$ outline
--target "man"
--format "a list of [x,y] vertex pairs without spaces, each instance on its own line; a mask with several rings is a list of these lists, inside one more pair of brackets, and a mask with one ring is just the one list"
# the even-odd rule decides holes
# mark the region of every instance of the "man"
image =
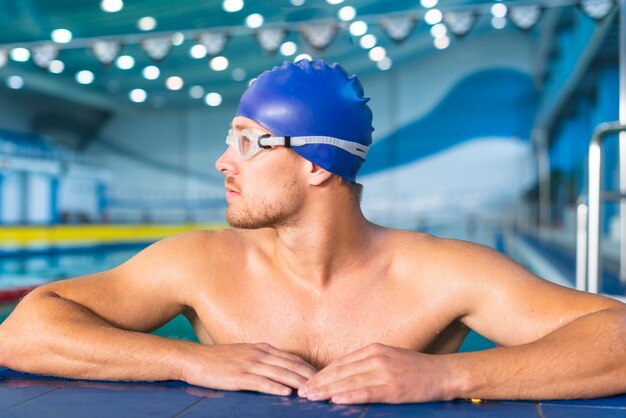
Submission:
[[[367,221],[361,212],[355,176],[371,142],[371,114],[359,82],[340,66],[305,60],[282,65],[262,74],[243,95],[227,141],[230,145],[215,165],[226,177],[227,219],[234,229],[192,232],[160,241],[111,271],[44,285],[27,295],[0,328],[0,364],[20,371],[94,379],[154,380],[177,379],[196,385],[225,390],[252,390],[287,396],[295,388],[302,397],[339,403],[390,402],[419,402],[460,398],[498,398],[515,399],[596,397],[626,391],[626,308],[620,302],[546,283],[500,253],[479,245],[377,226]],[[198,334],[200,344],[167,339],[147,334],[183,312]],[[477,353],[455,353],[471,328],[502,346]]]

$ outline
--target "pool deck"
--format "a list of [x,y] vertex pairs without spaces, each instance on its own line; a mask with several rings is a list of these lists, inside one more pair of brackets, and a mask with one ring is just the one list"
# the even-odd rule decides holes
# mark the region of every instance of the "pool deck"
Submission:
[[23,417],[60,417],[77,416],[100,417],[224,417],[232,416],[267,417],[352,417],[359,418],[390,417],[528,417],[550,418],[565,417],[626,417],[626,395],[599,399],[567,401],[489,401],[475,403],[465,400],[418,404],[391,405],[383,404],[361,405],[334,405],[327,402],[311,402],[294,396],[281,397],[249,392],[217,391],[193,386],[180,382],[108,382],[71,380],[24,374],[0,367],[0,416]]

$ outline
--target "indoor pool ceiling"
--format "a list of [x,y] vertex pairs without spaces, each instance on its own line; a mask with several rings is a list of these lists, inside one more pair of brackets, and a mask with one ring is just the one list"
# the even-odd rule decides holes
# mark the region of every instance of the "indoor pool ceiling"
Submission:
[[[119,106],[150,106],[154,107],[205,106],[236,99],[251,79],[262,71],[300,54],[342,63],[349,71],[361,74],[384,71],[387,67],[398,66],[410,59],[443,52],[435,47],[432,26],[425,22],[426,5],[443,11],[472,11],[477,17],[466,37],[520,31],[507,15],[505,28],[495,29],[493,25],[492,2],[453,0],[397,0],[278,0],[271,1],[233,0],[17,0],[1,0],[0,5],[0,76],[3,82],[2,89],[17,88],[24,92],[56,97],[99,108],[113,109]],[[202,34],[216,38],[226,34],[226,44],[211,67],[210,56],[203,56],[204,48],[196,47],[197,59],[190,55]],[[302,36],[306,24],[317,24],[316,29],[336,30],[336,35],[325,49],[316,49]],[[285,33],[281,42],[291,41],[298,50],[292,55],[290,50],[266,52],[260,47],[257,37],[261,29],[273,29],[265,33],[271,41],[273,35]],[[403,42],[393,42],[380,24],[383,17],[394,17],[397,30],[412,17],[418,22]],[[121,49],[113,54],[133,57],[106,66],[97,60],[92,49],[95,42],[104,40]],[[363,30],[351,35],[350,24],[360,20],[367,23],[367,34],[375,35],[377,51],[361,46]],[[545,16],[559,8],[552,8],[544,12],[537,26],[526,32],[534,39],[540,38],[542,27],[556,21]],[[69,43],[52,43],[51,38],[54,29],[67,29],[72,33]],[[146,40],[155,42],[156,53],[170,50],[161,60],[149,58],[144,48]],[[32,54],[22,63],[8,51],[25,46]],[[263,21],[259,28],[251,28],[245,24],[251,14],[259,14]],[[462,43],[452,32],[448,24],[449,49]],[[350,19],[351,10],[341,10],[350,5],[355,13],[354,18],[343,21],[338,14]],[[324,39],[324,30],[313,35],[319,43]],[[67,41],[67,33],[57,32],[61,42]],[[528,2],[505,2],[511,8]],[[57,61],[51,67],[45,63],[55,56]],[[77,74],[83,70],[81,81],[88,84],[77,83]],[[103,11],[107,7],[120,10],[112,12]],[[34,60],[43,60],[40,69]],[[219,46],[213,38],[211,47]],[[140,20],[144,25],[144,31],[139,28]],[[227,12],[229,7],[240,10]]]

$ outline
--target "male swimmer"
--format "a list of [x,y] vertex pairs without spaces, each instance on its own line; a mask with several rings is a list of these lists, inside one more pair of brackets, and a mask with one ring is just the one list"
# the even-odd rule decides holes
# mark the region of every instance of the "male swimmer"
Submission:
[[[390,402],[420,402],[466,398],[535,399],[596,397],[626,392],[626,306],[614,300],[558,286],[538,278],[502,254],[480,245],[378,226],[367,221],[360,210],[358,185],[355,177],[371,143],[371,113],[357,77],[349,77],[341,66],[304,60],[265,71],[244,93],[227,139],[228,147],[215,166],[225,176],[228,230],[191,232],[159,241],[120,266],[105,272],[47,284],[28,294],[0,327],[0,364],[18,371],[90,379],[157,380],[179,379],[194,385],[227,390],[254,390],[283,396],[297,390],[298,396],[341,403]],[[148,334],[182,312],[193,326],[201,343],[167,339]],[[472,353],[455,353],[471,328],[499,344],[498,348]]]

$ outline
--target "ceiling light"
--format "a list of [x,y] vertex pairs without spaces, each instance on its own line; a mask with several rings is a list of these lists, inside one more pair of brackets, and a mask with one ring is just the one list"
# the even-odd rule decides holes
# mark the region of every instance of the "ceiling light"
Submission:
[[296,53],[297,51],[297,46],[294,42],[290,41],[288,41],[283,43],[280,47],[280,51],[282,55],[286,56],[290,56]]
[[116,59],[115,63],[117,67],[123,70],[127,70],[133,68],[135,64],[135,61],[133,57],[129,55],[121,55]]
[[157,79],[160,75],[160,71],[159,68],[153,65],[149,65],[151,66],[147,66],[142,70],[142,74],[145,79],[149,80],[153,80]]
[[246,16],[245,23],[249,28],[257,28],[263,25],[264,21],[263,15],[256,13]]
[[447,35],[447,28],[442,22],[431,27],[431,31],[430,29],[431,34],[434,38],[438,38]]
[[508,17],[516,26],[522,30],[526,31],[530,29],[535,26],[541,16],[542,10],[541,6],[534,4],[515,6],[510,8],[508,13]]
[[349,29],[351,35],[356,36],[361,36],[367,33],[368,27],[367,23],[363,21],[355,21],[350,24]]
[[163,60],[168,55],[172,48],[171,37],[169,36],[163,36],[161,37],[157,37],[144,39],[141,43],[142,47],[148,56],[154,61],[158,62]]
[[112,13],[120,11],[123,7],[123,1],[121,0],[102,0],[100,3],[100,8],[105,12]]
[[420,2],[423,8],[430,8],[434,7],[438,4],[438,0],[421,0]]
[[213,92],[209,93],[205,96],[205,101],[208,106],[214,107],[219,106],[222,102],[222,97],[219,93]]
[[182,78],[178,76],[172,76],[168,78],[167,77],[165,84],[166,88],[170,90],[179,90],[184,86],[184,82]]
[[172,44],[175,46],[180,46],[184,42],[185,38],[182,32],[177,32],[172,35]]
[[291,4],[295,6],[302,6],[305,2],[305,0],[291,0]]
[[438,49],[443,50],[441,49],[445,49],[449,46],[450,42],[450,41],[449,37],[445,36],[437,38],[434,39],[434,46]]
[[349,21],[355,18],[356,16],[356,10],[354,7],[350,6],[343,6],[338,12],[338,16],[340,20],[345,21]]
[[130,91],[129,95],[129,99],[133,102],[137,103],[141,103],[144,102],[147,98],[147,94],[145,90],[137,88]]
[[91,45],[91,50],[101,64],[108,66],[113,62],[121,50],[122,46],[120,42],[111,40],[95,40]]
[[58,74],[63,72],[65,66],[63,62],[59,60],[54,60],[49,63],[49,64],[48,68],[51,73]]
[[311,55],[304,53],[305,54],[301,54],[297,55],[294,59],[294,62],[297,62],[304,59],[311,61],[312,61],[312,59]]
[[242,81],[245,79],[246,75],[246,71],[242,68],[235,68],[232,72],[232,78],[236,81]]
[[391,68],[392,64],[392,62],[390,58],[389,57],[385,57],[381,60],[376,62],[377,67],[382,71],[385,71]]
[[210,67],[215,71],[222,71],[228,68],[229,63],[227,58],[223,56],[216,56],[210,60]]
[[9,88],[14,89],[20,89],[24,86],[24,81],[22,77],[15,75],[13,76],[9,76],[6,81],[6,84]]
[[88,70],[83,70],[78,72],[77,72],[75,76],[76,81],[81,84],[91,84],[94,80],[94,73]]
[[342,3],[343,3],[344,0],[326,0],[328,4],[335,5]]
[[72,40],[72,32],[66,29],[56,29],[51,32],[51,38],[54,42],[63,44],[68,43]]
[[150,16],[146,16],[138,20],[138,21],[137,25],[140,30],[145,31],[150,31],[156,28],[157,24],[157,22],[155,18]]
[[581,8],[587,15],[596,20],[600,20],[607,16],[612,9],[615,4],[615,0],[581,0],[580,5]]
[[404,16],[400,15],[398,16],[394,16],[382,17],[379,21],[380,26],[388,37],[397,43],[402,43],[409,37],[416,24],[416,19],[412,16]]
[[425,13],[424,18],[425,22],[431,25],[433,25],[441,22],[442,18],[442,14],[440,10],[436,9],[430,9]]
[[244,3],[243,0],[224,0],[222,4],[223,9],[227,12],[235,12],[239,11],[244,7]]
[[449,30],[457,37],[462,37],[466,35],[472,28],[476,20],[476,14],[472,11],[452,11],[444,13],[443,19]]
[[32,47],[31,55],[31,59],[33,63],[39,67],[44,69],[49,67],[51,61],[55,59],[58,55],[58,46],[52,43],[44,43]]
[[385,58],[386,54],[386,50],[382,47],[378,46],[371,49],[368,54],[370,59],[373,61],[379,61]]
[[195,44],[197,45],[194,45],[190,48],[189,53],[191,57],[196,59],[200,59],[205,57],[207,53],[206,47],[205,46],[200,44]]
[[204,95],[204,89],[203,87],[198,85],[193,85],[189,90],[189,94],[191,98],[195,99],[199,99],[203,97]]
[[377,42],[377,38],[372,34],[365,34],[359,41],[361,47],[365,49],[369,49],[375,46]]
[[491,12],[494,17],[505,17],[507,13],[507,7],[505,4],[501,3],[496,3],[491,6]]
[[206,33],[202,33],[198,38],[198,43],[202,45],[206,48],[206,52],[209,56],[213,57],[219,55],[225,47],[228,41],[229,37],[228,33],[224,32],[208,32]]
[[30,56],[30,52],[27,48],[18,47],[16,48],[11,49],[10,54],[11,59],[18,62],[25,62],[29,60]]
[[496,29],[503,29],[506,25],[506,18],[502,17],[493,17],[491,21],[492,26]]

